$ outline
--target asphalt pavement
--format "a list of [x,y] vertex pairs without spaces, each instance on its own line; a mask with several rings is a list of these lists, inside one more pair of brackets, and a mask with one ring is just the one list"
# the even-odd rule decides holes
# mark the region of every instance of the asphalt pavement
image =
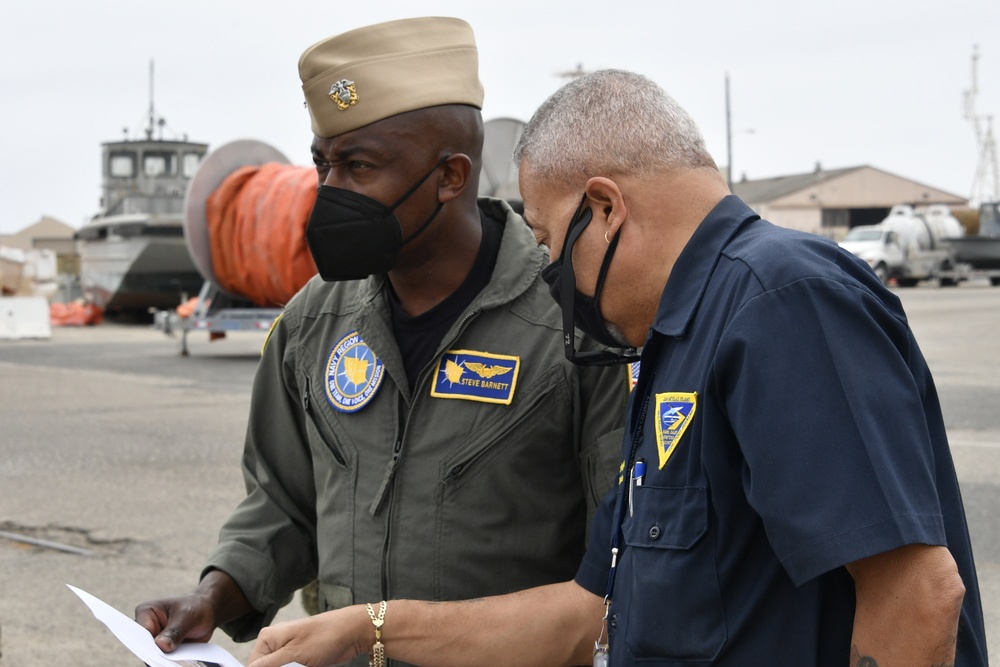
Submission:
[[[189,591],[225,517],[244,494],[239,465],[251,387],[264,334],[244,332],[216,342],[192,333],[189,357],[179,355],[179,342],[147,326],[104,324],[93,328],[55,328],[49,341],[0,341],[0,667],[97,666],[139,664],[66,587],[68,583],[94,594],[128,615],[139,601]],[[937,383],[967,512],[984,601],[991,661],[1000,664],[1000,505],[1000,307],[1000,288],[968,283],[956,288],[922,287],[898,291]],[[251,647],[216,633],[214,639],[244,661]],[[297,599],[280,613],[279,620],[304,615]]]

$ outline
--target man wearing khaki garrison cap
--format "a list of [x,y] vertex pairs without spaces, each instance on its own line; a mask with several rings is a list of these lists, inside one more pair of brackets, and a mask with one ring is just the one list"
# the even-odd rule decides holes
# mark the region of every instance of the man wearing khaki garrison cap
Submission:
[[[624,368],[579,368],[565,359],[561,314],[539,274],[549,259],[521,218],[503,201],[477,197],[483,137],[477,51],[470,26],[455,18],[417,18],[364,27],[319,42],[304,51],[298,66],[311,122],[319,191],[305,236],[320,273],[290,301],[266,345],[255,382],[243,466],[248,494],[222,528],[220,540],[192,594],[140,604],[135,616],[168,652],[181,642],[206,640],[218,626],[238,640],[251,640],[300,587],[318,578],[322,610],[371,602],[372,664],[382,664],[376,637],[388,599],[450,600],[498,594],[572,578],[584,551],[587,520],[616,477],[623,411],[630,384]],[[578,334],[574,344],[592,350],[598,343]]]

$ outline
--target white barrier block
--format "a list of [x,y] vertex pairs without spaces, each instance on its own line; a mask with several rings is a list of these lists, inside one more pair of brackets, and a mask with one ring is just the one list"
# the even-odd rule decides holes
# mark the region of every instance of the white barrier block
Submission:
[[43,297],[0,297],[0,339],[51,338],[50,316],[48,300]]

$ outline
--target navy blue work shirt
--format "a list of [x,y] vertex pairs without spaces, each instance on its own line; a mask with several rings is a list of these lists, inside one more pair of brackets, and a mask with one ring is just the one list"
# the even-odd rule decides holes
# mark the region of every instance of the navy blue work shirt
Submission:
[[[607,589],[612,535],[621,512],[620,552],[608,624],[612,666],[727,665],[847,666],[855,604],[853,580],[842,565],[913,543],[948,546],[967,588],[959,628],[956,665],[986,665],[985,635],[979,590],[962,502],[933,381],[897,300],[862,262],[822,237],[780,228],[760,219],[735,196],[726,196],[699,226],[672,270],[641,359],[641,372],[631,400],[623,457],[626,463],[619,488],[605,499],[594,521],[588,550],[575,581],[602,598]],[[646,464],[641,486],[632,481],[631,463],[639,459]]]

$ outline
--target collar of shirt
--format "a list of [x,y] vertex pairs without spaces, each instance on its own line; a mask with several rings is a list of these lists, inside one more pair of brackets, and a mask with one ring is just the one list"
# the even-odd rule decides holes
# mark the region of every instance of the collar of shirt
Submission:
[[734,195],[727,195],[713,209],[700,224],[678,257],[663,291],[652,329],[662,335],[678,337],[683,335],[701,300],[712,273],[725,247],[736,231],[746,223],[760,218],[747,205]]

